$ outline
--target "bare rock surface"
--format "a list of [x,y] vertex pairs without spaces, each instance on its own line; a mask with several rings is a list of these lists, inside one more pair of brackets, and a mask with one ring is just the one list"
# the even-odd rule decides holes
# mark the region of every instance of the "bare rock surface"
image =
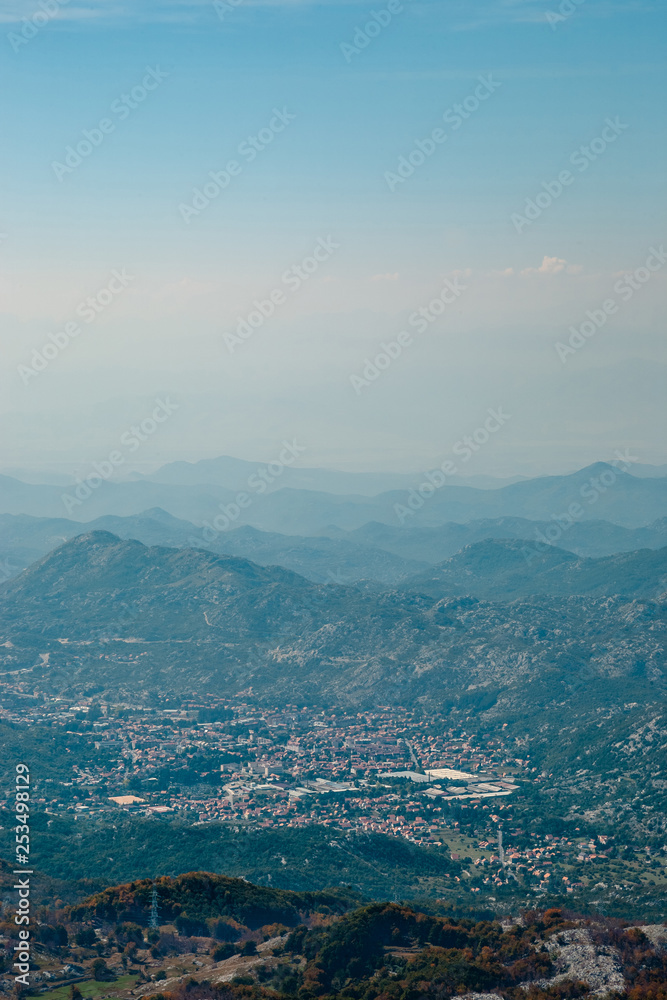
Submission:
[[547,945],[558,971],[556,975],[550,979],[541,980],[536,984],[542,987],[554,985],[565,980],[581,981],[588,984],[591,996],[603,996],[612,991],[622,991],[626,987],[618,955],[613,948],[594,945],[588,930],[584,928],[576,928],[560,932],[548,941]]

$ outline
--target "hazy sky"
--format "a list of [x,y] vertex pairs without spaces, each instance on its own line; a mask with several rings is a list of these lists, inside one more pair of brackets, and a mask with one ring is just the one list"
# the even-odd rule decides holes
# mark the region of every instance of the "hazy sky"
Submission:
[[[665,462],[664,304],[667,273],[665,210],[664,5],[652,0],[377,0],[373,2],[110,0],[5,0],[0,15],[3,156],[0,161],[0,315],[3,352],[0,467],[57,467],[68,471],[107,455],[130,426],[150,417],[158,397],[178,405],[123,468],[226,454],[270,461],[286,437],[306,447],[302,464],[411,471],[433,465],[500,406],[509,418],[471,460],[468,474],[548,472],[574,468],[630,447],[644,462]],[[363,372],[385,343],[398,356]]]

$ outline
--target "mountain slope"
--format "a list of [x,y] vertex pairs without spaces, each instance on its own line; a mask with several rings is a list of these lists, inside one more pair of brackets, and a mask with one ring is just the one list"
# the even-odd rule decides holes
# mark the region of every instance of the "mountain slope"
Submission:
[[255,885],[245,879],[235,878],[209,872],[193,871],[174,877],[166,876],[153,880],[148,878],[109,888],[85,900],[73,909],[71,915],[74,920],[97,918],[118,923],[129,920],[145,923],[150,912],[152,891],[156,890],[160,915],[165,923],[172,921],[182,912],[193,914],[202,922],[211,917],[228,917],[253,929],[276,921],[292,927],[318,907],[341,913],[350,908],[351,900],[346,900],[345,893],[320,892],[300,893],[288,890]]
[[286,570],[201,551],[151,548],[101,532],[75,537],[0,590],[0,671],[29,670],[55,691],[93,685],[118,697],[158,700],[168,693],[253,691],[256,697],[273,701],[300,699],[301,703],[361,705],[428,702],[509,716],[536,711],[572,697],[593,701],[624,700],[631,675],[634,701],[653,700],[664,687],[665,602],[616,598],[531,598],[509,604],[482,602],[466,596],[442,600],[414,593],[363,593],[352,587],[315,585]]
[[98,530],[111,532],[123,539],[135,539],[147,545],[160,545],[177,548],[189,547],[204,548],[216,553],[248,558],[261,565],[280,565],[318,583],[351,582],[363,579],[370,579],[386,585],[394,584],[422,568],[427,563],[403,557],[349,538],[305,537],[265,532],[247,525],[220,533],[209,542],[204,539],[201,531],[188,521],[176,518],[159,508],[154,508],[137,515],[125,517],[106,515],[84,524],[66,519],[37,518],[27,515],[0,514],[0,557],[4,578],[12,577],[64,542],[80,534]]
[[25,618],[49,616],[57,630],[65,617],[79,635],[109,617],[110,609],[131,603],[136,610],[135,621],[141,624],[141,637],[151,640],[203,637],[223,619],[226,634],[239,636],[250,630],[259,635],[273,630],[279,635],[289,619],[292,603],[309,597],[310,587],[306,580],[279,567],[265,569],[249,561],[199,550],[148,547],[135,540],[122,541],[108,532],[96,531],[75,538],[61,546],[5,586],[12,600],[23,607]]
[[518,540],[489,539],[466,547],[461,552],[440,564],[413,576],[401,583],[401,589],[419,591],[437,599],[471,594],[479,599],[509,601],[540,594],[565,597],[581,594],[604,596],[618,594],[628,597],[658,597],[667,590],[667,546],[657,551],[643,550],[597,559],[583,559],[550,545],[539,550]]
[[[203,871],[192,871],[185,875],[155,879],[154,890],[159,903],[160,928],[146,934],[153,883],[146,878],[107,888],[72,908],[44,911],[42,940],[61,942],[57,921],[74,919],[95,940],[101,919],[116,928],[92,948],[74,953],[90,980],[82,984],[83,991],[93,996],[94,954],[107,957],[110,968],[104,977],[117,981],[112,996],[132,997],[140,992],[154,1000],[263,1000],[295,996],[347,1000],[418,997],[422,1000],[440,1000],[464,994],[467,998],[553,1000],[600,997],[663,1000],[667,965],[663,929],[657,925],[628,926],[628,922],[598,915],[578,916],[568,905],[572,900],[539,898],[540,911],[525,905],[518,920],[507,919],[508,893],[503,893],[499,916],[468,897],[463,883],[457,876],[458,897],[410,903],[388,902],[386,892],[369,903],[348,888],[304,893],[275,890]],[[126,967],[119,954],[124,948],[152,974],[153,984],[140,986],[119,978]],[[40,958],[56,950],[58,958],[72,957],[72,943],[40,948]],[[176,924],[179,934],[177,952],[171,922]]]

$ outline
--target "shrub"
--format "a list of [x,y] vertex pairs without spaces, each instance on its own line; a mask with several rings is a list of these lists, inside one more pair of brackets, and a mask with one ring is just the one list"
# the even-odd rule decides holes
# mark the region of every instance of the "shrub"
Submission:
[[215,947],[212,952],[213,959],[217,962],[226,960],[236,954],[236,947],[230,943],[225,943]]
[[208,924],[210,929],[210,935],[221,941],[236,941],[241,935],[241,927],[229,919],[220,918],[215,920],[209,920]]
[[209,930],[205,922],[201,919],[184,914],[179,914],[176,918],[174,922],[180,936],[208,936]]
[[61,924],[54,926],[47,924],[41,924],[37,930],[37,939],[43,944],[50,948],[66,947],[68,942],[68,936],[66,928]]

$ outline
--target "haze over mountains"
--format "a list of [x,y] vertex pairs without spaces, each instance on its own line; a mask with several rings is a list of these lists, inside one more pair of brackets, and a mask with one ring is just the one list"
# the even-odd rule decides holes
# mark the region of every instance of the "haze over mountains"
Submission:
[[[566,518],[570,505],[578,505],[575,521],[604,520],[630,528],[642,527],[664,516],[667,509],[667,477],[639,478],[617,466],[599,463],[573,474],[520,481],[492,489],[446,484],[435,490],[428,485],[421,495],[408,485],[372,495],[331,492],[285,486],[272,492],[261,492],[261,479],[246,481],[240,490],[212,483],[164,483],[145,478],[138,481],[105,481],[96,476],[91,482],[65,488],[49,484],[25,483],[7,476],[0,476],[0,513],[23,514],[44,517],[67,517],[84,522],[103,515],[131,516],[159,506],[174,516],[199,524],[210,523],[226,509],[231,525],[249,524],[260,529],[289,534],[316,534],[331,526],[351,531],[373,521],[398,526],[403,524],[433,526],[452,521],[466,523],[473,520],[506,517],[519,517],[548,521]],[[369,479],[363,475],[359,486],[370,489]],[[246,499],[237,503],[240,493]]]
[[[345,472],[327,469],[286,466],[280,476],[279,481],[269,486],[276,489],[282,486],[342,494],[358,494],[372,496],[382,492],[418,485],[423,477],[419,474],[364,472]],[[258,463],[223,456],[215,459],[207,459],[196,462],[171,462],[152,473],[142,475],[134,474],[133,478],[155,482],[182,485],[197,485],[209,483],[237,490],[246,488],[250,476],[257,473]],[[455,485],[491,489],[526,480],[526,476],[515,476],[502,478],[481,475],[465,476],[457,475],[452,477]],[[667,466],[655,466],[634,462],[632,466],[632,474],[640,478],[658,478],[667,475]]]
[[[133,482],[105,482],[79,492],[51,484],[26,483],[0,476],[0,574],[6,581],[65,541],[83,532],[100,530],[150,545],[196,548],[242,557],[261,565],[279,565],[317,583],[349,584],[364,580],[385,586],[423,587],[432,594],[436,576],[420,573],[487,539],[525,541],[523,546],[470,551],[460,562],[439,571],[438,594],[460,594],[469,586],[475,596],[494,596],[505,579],[497,558],[518,560],[516,584],[509,587],[505,597],[524,596],[555,584],[557,593],[597,592],[578,562],[565,572],[562,553],[557,557],[553,547],[581,558],[598,559],[641,549],[661,550],[667,543],[667,479],[645,474],[657,471],[645,466],[641,478],[602,463],[569,476],[520,481],[490,489],[454,485],[420,493],[412,487],[373,495],[295,489],[288,485],[259,496],[247,485],[259,468],[252,463],[223,458],[207,462],[172,464]],[[334,489],[355,485],[362,491],[396,482],[397,476],[285,468],[282,482],[328,484]],[[630,564],[618,562],[597,569],[598,575],[609,568],[611,593],[653,594],[658,583],[660,559],[650,566],[647,554],[637,559],[638,579],[624,590],[621,575]],[[477,559],[481,550],[490,558],[456,581],[464,562]],[[551,571],[544,566],[544,549],[550,549]],[[209,475],[218,485],[196,482]],[[227,487],[245,485],[245,494]]]
[[[344,494],[376,495],[381,492],[418,485],[424,473],[345,471],[323,468],[286,465],[268,486],[269,490],[288,487]],[[229,456],[194,461],[176,461],[168,463],[149,473],[132,470],[119,478],[124,481],[144,481],[177,485],[192,485],[213,484],[232,490],[240,490],[247,487],[249,477],[267,465]],[[25,483],[70,486],[78,481],[78,477],[55,471],[6,467],[0,473]],[[525,475],[499,477],[498,475],[453,475],[449,480],[455,485],[492,489],[533,478]],[[633,461],[626,468],[635,478],[661,478],[667,476],[667,465],[654,465]],[[549,475],[569,475],[571,470]],[[296,440],[293,445],[298,448]]]
[[[177,494],[189,510],[202,500],[202,486],[151,482],[105,484],[80,507],[83,513],[108,503],[106,513],[85,525],[74,519],[10,513],[0,514],[0,549],[3,583],[0,613],[4,670],[47,670],[55,687],[91,683],[181,691],[193,684],[239,691],[248,686],[277,698],[293,684],[303,698],[327,699],[410,698],[469,698],[468,690],[494,691],[491,704],[524,675],[541,687],[543,665],[558,666],[548,686],[560,688],[565,673],[596,661],[600,636],[607,651],[604,670],[619,678],[629,670],[647,678],[660,652],[649,637],[664,615],[667,584],[667,479],[639,478],[602,463],[571,476],[522,481],[490,490],[451,486],[425,497],[399,490],[368,498],[285,488],[254,500],[243,510],[247,518],[284,525],[283,533],[228,519],[230,530],[208,530],[165,509]],[[112,509],[142,499],[149,490],[164,506],[122,517]],[[58,488],[9,481],[17,504],[22,490],[41,503]],[[182,463],[163,472],[166,478],[188,477],[196,467]],[[395,517],[395,503],[415,512],[412,516]],[[451,510],[459,511],[460,521],[447,520]]]
[[[87,531],[106,530],[124,539],[136,539],[148,545],[205,548],[213,552],[239,556],[262,565],[280,565],[319,583],[351,583],[365,579],[392,586],[476,543],[491,539],[518,539],[525,542],[524,569],[536,561],[536,555],[546,547],[554,523],[517,518],[484,519],[463,524],[452,522],[436,527],[393,526],[372,522],[350,532],[331,527],[314,536],[287,535],[261,530],[248,525],[218,533],[208,540],[194,524],[173,517],[158,507],[136,516],[105,515],[85,524],[63,518],[38,518],[27,515],[0,514],[0,568],[3,580],[15,575],[63,542]],[[629,529],[603,521],[575,522],[558,536],[556,547],[579,556],[597,558],[640,549],[659,549],[667,545],[667,518],[663,518],[644,528]]]

